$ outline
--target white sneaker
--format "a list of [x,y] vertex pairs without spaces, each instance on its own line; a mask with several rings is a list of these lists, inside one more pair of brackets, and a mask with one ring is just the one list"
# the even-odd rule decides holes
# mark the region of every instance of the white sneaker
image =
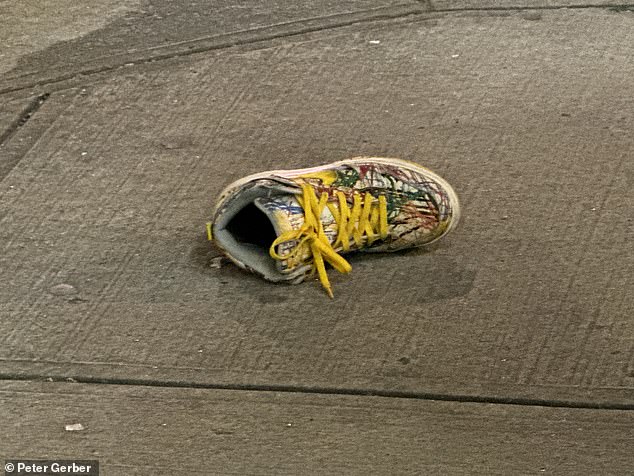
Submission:
[[460,214],[458,198],[451,186],[438,175],[415,163],[391,158],[357,157],[314,168],[269,171],[248,176],[231,184],[221,193],[208,230],[208,237],[238,266],[254,272],[271,281],[299,283],[316,271],[322,284],[332,298],[332,291],[323,262],[327,262],[343,274],[351,271],[351,265],[341,256],[352,251],[385,252],[426,245],[442,237],[457,225]]

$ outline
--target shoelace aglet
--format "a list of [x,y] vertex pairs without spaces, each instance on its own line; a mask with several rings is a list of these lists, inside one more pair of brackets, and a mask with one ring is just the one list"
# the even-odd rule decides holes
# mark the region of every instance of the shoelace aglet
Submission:
[[207,224],[206,222],[206,227],[207,239],[208,241],[212,241],[213,240],[212,231],[212,223],[208,222]]
[[334,299],[334,295],[330,286],[326,287],[325,288],[327,293],[331,299]]

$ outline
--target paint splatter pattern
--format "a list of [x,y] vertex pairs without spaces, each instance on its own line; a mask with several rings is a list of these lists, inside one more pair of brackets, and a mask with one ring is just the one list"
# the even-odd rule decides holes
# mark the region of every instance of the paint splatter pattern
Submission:
[[[338,204],[335,192],[342,192],[346,197],[348,205],[352,206],[354,195],[368,192],[376,199],[380,194],[386,197],[387,204],[389,235],[387,239],[375,241],[372,245],[362,246],[366,251],[391,251],[426,244],[441,236],[448,226],[452,213],[449,197],[440,185],[427,177],[413,170],[386,164],[367,163],[363,164],[347,165],[314,174],[306,174],[291,179],[298,183],[308,183],[313,186],[318,197],[325,192],[332,203]],[[292,194],[269,199],[263,204],[276,218],[284,230],[301,228],[303,221],[303,209]],[[337,224],[327,206],[323,211],[321,219],[326,234],[331,244],[335,241],[338,231]],[[289,242],[282,245],[281,253],[285,253],[294,247],[295,243]],[[287,270],[287,263],[279,262],[280,270]]]
[[[386,196],[390,231],[389,238],[382,242],[375,242],[370,248],[387,248],[391,250],[425,244],[442,234],[447,226],[452,212],[449,198],[439,184],[415,171],[386,164],[363,164],[355,166],[345,166],[333,170],[335,177],[331,184],[319,178],[298,177],[314,186],[318,195],[325,191],[336,204],[335,191],[342,191],[346,196],[349,204],[352,204],[354,194],[369,192],[375,199],[380,195]],[[329,212],[322,217],[324,225],[336,225]]]

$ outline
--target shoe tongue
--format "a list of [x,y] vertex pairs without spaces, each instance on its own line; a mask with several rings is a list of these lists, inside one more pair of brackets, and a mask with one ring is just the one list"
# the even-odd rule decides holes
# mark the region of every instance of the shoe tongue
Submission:
[[[300,229],[304,225],[305,219],[304,211],[294,194],[283,194],[272,197],[259,197],[254,200],[254,204],[268,217],[272,224],[277,237],[286,232]],[[329,239],[331,242],[335,239],[334,218],[326,206],[321,217],[322,223]],[[292,240],[279,245],[278,252],[283,255],[291,251],[297,245],[297,241]],[[276,262],[277,269],[284,274],[295,270],[289,266],[288,260],[281,260]],[[307,255],[300,257],[301,260],[306,260],[310,257]]]
[[[287,194],[273,197],[260,197],[255,199],[254,203],[269,219],[277,236],[289,231],[298,230],[304,223],[304,211],[294,195]],[[276,267],[280,273],[288,273],[292,271],[287,260],[276,260]],[[295,240],[279,245],[278,250],[281,254],[289,253],[296,244]]]
[[294,195],[280,195],[273,197],[259,197],[254,200],[254,204],[268,217],[272,224],[277,236],[286,232],[299,229],[304,223],[304,212],[302,208]]

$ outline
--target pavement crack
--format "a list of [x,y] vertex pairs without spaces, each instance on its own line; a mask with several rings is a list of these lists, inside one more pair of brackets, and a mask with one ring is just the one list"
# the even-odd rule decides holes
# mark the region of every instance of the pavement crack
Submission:
[[11,139],[10,138],[34,116],[44,103],[50,96],[49,92],[37,96],[31,101],[29,103],[20,114],[0,136],[0,146],[2,146]]
[[104,378],[73,376],[55,377],[39,375],[11,374],[0,374],[0,381],[42,381],[73,384],[115,385],[130,386],[193,389],[289,393],[394,398],[463,403],[473,403],[561,408],[605,410],[634,410],[634,403],[604,402],[573,400],[542,399],[527,397],[458,394],[391,390],[312,386],[271,384],[219,384],[166,380],[115,378]]
[[430,0],[430,8],[432,12],[437,13],[483,12],[493,12],[497,11],[502,12],[545,10],[559,10],[563,9],[572,10],[595,9],[606,9],[617,12],[630,11],[634,8],[634,4],[629,3],[623,4],[590,3],[584,4],[567,5],[563,4],[541,5],[526,5],[504,6],[484,6],[445,8],[434,8],[434,0]]

